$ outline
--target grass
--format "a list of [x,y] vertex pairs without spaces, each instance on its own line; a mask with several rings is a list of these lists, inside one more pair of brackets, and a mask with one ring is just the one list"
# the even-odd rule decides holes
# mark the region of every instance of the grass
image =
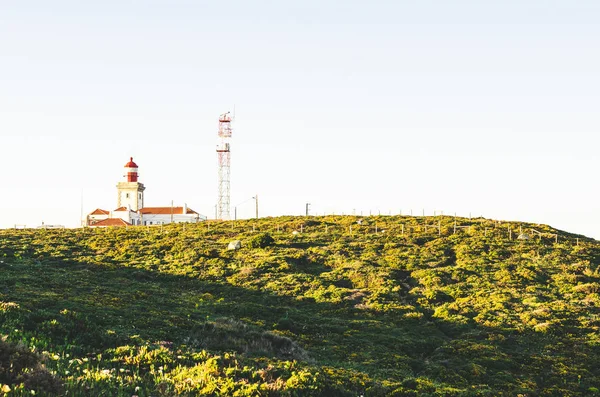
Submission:
[[[0,378],[0,388],[8,395],[66,395],[151,396],[191,395],[350,396],[425,395],[532,396],[594,395],[600,387],[600,372],[596,364],[600,358],[600,273],[600,247],[595,240],[555,230],[545,225],[447,217],[339,217],[291,217],[126,229],[0,230],[0,333],[4,335],[7,351],[33,352],[36,359],[23,365],[22,376]],[[227,250],[227,244],[236,238],[243,242],[241,250]],[[515,240],[521,231],[531,235],[530,240]],[[37,378],[30,375],[36,372],[49,374]]]

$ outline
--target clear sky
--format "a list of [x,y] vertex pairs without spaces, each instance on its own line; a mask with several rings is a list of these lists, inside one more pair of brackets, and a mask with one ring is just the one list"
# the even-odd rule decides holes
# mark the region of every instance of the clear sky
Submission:
[[148,206],[187,205],[212,218],[217,197],[216,135],[218,114],[237,107],[232,150],[232,205],[239,203],[238,216],[253,216],[253,201],[243,202],[258,193],[261,215],[303,214],[306,201],[312,203],[312,213],[432,212],[544,223],[600,239],[600,201],[598,185],[598,133],[600,129],[600,2],[596,0],[458,0],[234,1],[170,0],[128,1],[0,0],[0,226],[54,224],[78,226],[82,197],[84,211],[116,208],[116,185],[130,156],[138,163]]

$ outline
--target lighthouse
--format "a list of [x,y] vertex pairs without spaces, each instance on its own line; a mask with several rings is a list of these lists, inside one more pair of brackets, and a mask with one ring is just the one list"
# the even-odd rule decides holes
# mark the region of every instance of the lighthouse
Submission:
[[139,176],[138,171],[138,166],[131,157],[129,161],[125,166],[125,180],[117,183],[118,196],[117,207],[114,211],[109,211],[98,208],[89,214],[86,219],[86,225],[90,227],[118,227],[162,225],[172,223],[195,223],[207,220],[206,216],[202,215],[190,208],[185,204],[182,206],[174,206],[172,202],[170,207],[144,207],[144,185],[138,181]]
[[145,188],[143,184],[138,181],[138,165],[134,162],[132,156],[129,162],[125,166],[125,181],[117,183],[118,199],[117,207],[119,208],[124,207],[136,211],[144,207],[144,193]]

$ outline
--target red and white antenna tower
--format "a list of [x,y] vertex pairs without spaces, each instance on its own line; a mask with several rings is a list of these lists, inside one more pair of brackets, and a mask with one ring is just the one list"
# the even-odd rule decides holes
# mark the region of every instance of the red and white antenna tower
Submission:
[[232,119],[229,112],[228,112],[219,116],[219,126],[218,130],[219,142],[217,146],[218,166],[218,192],[217,215],[217,219],[226,220],[230,219],[230,162],[231,158],[230,145],[232,134],[232,130],[231,123]]

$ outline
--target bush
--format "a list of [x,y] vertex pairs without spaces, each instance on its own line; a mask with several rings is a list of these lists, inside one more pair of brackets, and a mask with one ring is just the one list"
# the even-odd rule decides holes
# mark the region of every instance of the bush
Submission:
[[41,357],[24,346],[7,342],[4,338],[0,338],[0,384],[4,384],[11,388],[23,384],[28,389],[44,392],[47,395],[57,394],[61,392],[62,386],[60,382],[51,374],[46,370],[40,362]]
[[253,237],[248,243],[248,247],[253,248],[263,248],[274,245],[275,242],[272,236],[268,233],[262,233]]

